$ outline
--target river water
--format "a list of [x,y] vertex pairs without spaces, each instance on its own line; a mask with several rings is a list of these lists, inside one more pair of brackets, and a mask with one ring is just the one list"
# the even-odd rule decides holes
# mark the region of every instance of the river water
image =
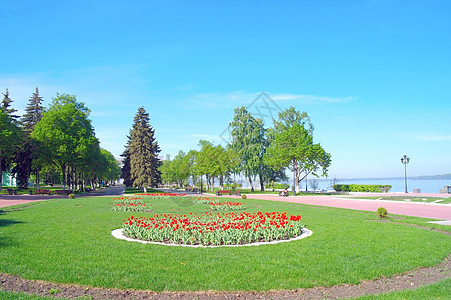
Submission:
[[[439,193],[439,190],[444,188],[444,186],[451,186],[451,179],[445,180],[425,180],[411,179],[407,178],[407,184],[408,192],[412,192],[413,189],[421,189],[421,193]],[[336,183],[339,184],[357,184],[380,185],[392,185],[390,192],[405,192],[405,183],[404,179],[344,179],[342,180],[338,179]],[[325,180],[318,180],[318,189],[330,190],[332,182]],[[301,182],[302,190],[305,190],[305,181]],[[308,184],[308,189],[311,190],[310,184]]]

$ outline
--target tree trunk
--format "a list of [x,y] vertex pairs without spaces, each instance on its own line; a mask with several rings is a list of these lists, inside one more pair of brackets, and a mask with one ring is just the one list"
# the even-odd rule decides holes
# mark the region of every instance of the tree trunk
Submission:
[[251,192],[254,192],[254,188],[252,178],[249,174],[248,176],[248,179],[251,186]]
[[36,172],[36,188],[38,191],[39,187],[39,169],[37,169]]
[[71,188],[71,179],[70,172],[70,168],[69,165],[66,169],[66,179],[67,189],[70,190]]
[[61,164],[62,177],[64,178],[62,178],[63,182],[63,189],[66,190],[66,166],[65,164]]
[[0,157],[0,192],[2,189],[3,181],[3,177],[2,162],[2,157]]
[[259,177],[260,183],[260,187],[262,192],[265,191],[263,177],[263,176],[260,172]]

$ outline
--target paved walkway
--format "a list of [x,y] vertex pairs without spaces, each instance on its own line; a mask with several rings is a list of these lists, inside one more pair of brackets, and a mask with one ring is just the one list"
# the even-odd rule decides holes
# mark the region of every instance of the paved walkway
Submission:
[[[0,195],[0,208],[5,207],[17,205],[24,204],[52,199],[65,198],[65,196],[57,195],[58,196],[50,195],[34,195],[22,194],[20,195]],[[87,197],[106,196],[111,196],[120,195],[124,192],[125,188],[123,185],[117,185],[111,187],[99,189],[84,194],[79,196]]]
[[[376,212],[378,208],[382,206],[387,209],[388,213],[395,214],[428,218],[449,221],[446,223],[442,223],[448,225],[451,221],[451,204],[427,203],[407,202],[383,200],[372,200],[356,199],[360,197],[404,196],[404,193],[352,193],[348,195],[339,196],[335,195],[325,195],[297,196],[281,197],[275,194],[247,194],[248,199],[253,199],[288,202],[323,206],[334,207],[358,210],[372,211]],[[446,198],[451,196],[450,194],[409,193],[408,196],[439,197]],[[185,192],[166,189],[165,192],[171,192],[189,194]],[[241,196],[226,196],[232,198],[241,199]],[[214,196],[213,194],[203,194],[205,195]]]
[[[385,207],[389,213],[394,214],[413,216],[443,220],[451,220],[451,204],[423,203],[408,202],[375,200],[360,200],[354,198],[373,196],[387,196],[387,194],[371,194],[365,193],[363,194],[356,194],[344,196],[298,196],[280,197],[276,195],[261,194],[259,195],[247,195],[249,198],[254,199],[289,202],[342,208],[360,210],[372,211],[376,212],[379,207]],[[444,197],[443,194],[420,194],[424,196]],[[409,196],[413,196],[413,194],[409,194]]]
[[17,205],[24,204],[52,199],[55,199],[63,197],[61,196],[37,195],[0,195],[0,208],[5,207]]
[[[313,205],[335,207],[358,210],[375,211],[382,206],[387,209],[389,213],[394,214],[413,216],[442,220],[451,221],[451,204],[425,203],[373,200],[368,200],[354,199],[358,197],[397,195],[405,195],[403,194],[390,193],[381,194],[355,193],[355,194],[343,196],[326,195],[320,196],[297,196],[281,197],[277,195],[269,194],[258,194],[246,195],[251,199],[279,201],[308,204]],[[19,195],[15,196],[5,195],[0,195],[0,208],[10,206],[51,199],[61,198],[61,196],[33,195]],[[121,195],[124,190],[124,185],[117,185],[116,186],[95,190],[82,196],[88,197]],[[409,196],[448,197],[451,195],[445,194],[417,194],[409,193]],[[241,198],[238,196],[226,196],[233,198]],[[167,192],[175,192],[168,189]]]

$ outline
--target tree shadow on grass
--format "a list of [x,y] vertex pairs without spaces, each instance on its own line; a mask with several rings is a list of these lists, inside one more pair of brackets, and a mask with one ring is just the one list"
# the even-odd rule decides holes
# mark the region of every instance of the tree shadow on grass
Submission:
[[[0,224],[0,228],[3,227],[11,226],[17,224],[23,223],[23,222],[15,220],[10,219],[6,219],[0,218]],[[12,245],[12,241],[10,239],[0,235],[0,247],[8,246]],[[0,217],[3,215],[6,215],[7,211],[1,210],[0,211]]]

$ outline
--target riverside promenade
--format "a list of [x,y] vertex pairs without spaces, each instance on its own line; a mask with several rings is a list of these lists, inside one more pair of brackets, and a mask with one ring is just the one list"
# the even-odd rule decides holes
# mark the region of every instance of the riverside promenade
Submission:
[[[376,212],[379,207],[385,207],[389,214],[395,214],[420,217],[442,220],[451,221],[451,204],[427,203],[410,202],[383,200],[373,200],[357,199],[360,197],[402,196],[406,194],[392,193],[377,194],[375,193],[352,193],[354,194],[340,196],[332,195],[300,196],[281,197],[277,195],[267,194],[257,194],[247,195],[248,198],[253,199],[288,202],[341,208],[359,210],[372,211]],[[417,194],[409,193],[408,196],[439,197],[450,197],[451,195],[445,194]]]
[[[66,196],[56,195],[34,195],[23,194],[19,195],[0,195],[0,208],[18,205],[48,200],[53,199],[66,198]],[[107,196],[111,196],[120,195],[124,193],[125,187],[122,185],[118,185],[110,187],[98,189],[84,194],[76,196],[79,197],[90,197]]]
[[[382,206],[388,210],[389,214],[395,214],[420,217],[449,221],[451,222],[451,204],[425,203],[395,201],[381,200],[371,200],[357,199],[360,197],[399,196],[406,195],[401,193],[385,193],[381,194],[371,193],[354,193],[349,195],[327,195],[295,196],[283,197],[273,194],[247,194],[248,199],[255,199],[273,201],[279,201],[341,208],[376,212],[378,208]],[[34,195],[19,195],[15,196],[9,195],[0,195],[0,208],[5,207],[52,199],[63,198],[60,196]],[[80,197],[113,196],[123,194],[124,188],[121,184],[116,186],[100,189],[83,195]],[[409,193],[408,196],[439,197],[450,197],[450,194],[419,194]],[[239,196],[221,196],[230,198],[241,199]],[[166,190],[169,192],[178,192],[171,190]]]

